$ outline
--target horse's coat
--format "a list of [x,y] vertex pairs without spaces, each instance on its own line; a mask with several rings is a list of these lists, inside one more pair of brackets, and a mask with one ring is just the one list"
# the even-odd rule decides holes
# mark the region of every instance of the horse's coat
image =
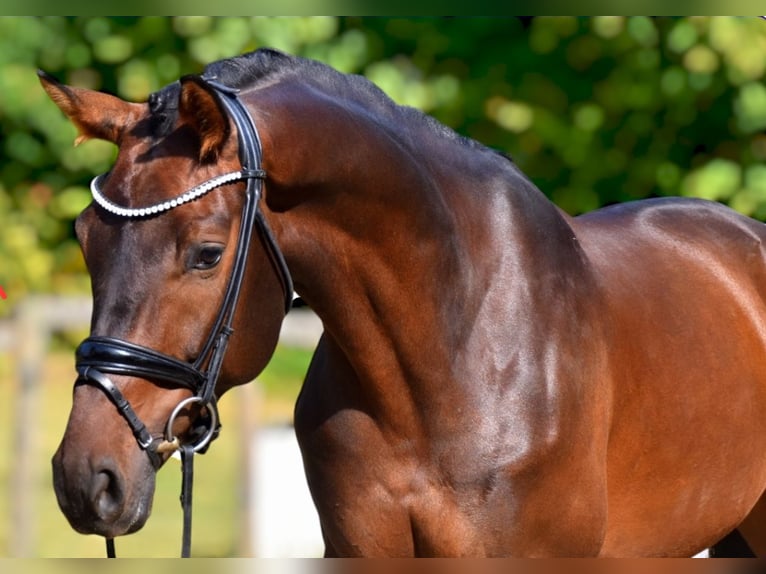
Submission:
[[[318,510],[329,556],[501,556],[606,556],[691,555],[721,539],[746,518],[766,487],[766,298],[765,226],[714,203],[685,199],[665,199],[631,203],[572,218],[553,206],[510,160],[447,129],[421,113],[397,106],[364,78],[342,75],[318,63],[263,50],[209,66],[203,76],[239,88],[262,136],[266,176],[264,209],[300,294],[323,320],[325,329],[296,406],[295,423],[310,488]],[[78,219],[77,229],[94,286],[93,334],[122,337],[185,360],[193,360],[215,312],[236,240],[239,183],[158,216],[127,222],[91,204]],[[237,169],[236,139],[216,97],[199,82],[183,80],[152,96],[149,105],[131,104],[103,94],[62,86],[43,77],[43,86],[85,137],[101,137],[119,144],[119,156],[103,188],[110,200],[130,206],[155,204],[211,177]],[[153,471],[110,403],[91,387],[77,386],[68,429],[54,458],[54,480],[61,507],[76,530],[112,536],[139,529],[147,518],[153,492]],[[270,358],[283,314],[280,284],[263,249],[254,249],[219,393],[253,378]],[[183,393],[127,376],[119,382],[141,417],[158,433]],[[203,244],[223,246],[221,262],[201,272],[194,265]]]

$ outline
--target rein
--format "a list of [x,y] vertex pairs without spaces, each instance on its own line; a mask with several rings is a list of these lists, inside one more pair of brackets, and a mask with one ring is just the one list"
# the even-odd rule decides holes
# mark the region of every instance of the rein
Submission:
[[[191,201],[224,185],[243,180],[247,183],[233,267],[216,319],[197,359],[190,363],[129,341],[111,337],[94,336],[86,338],[76,350],[77,384],[90,384],[101,389],[114,404],[130,427],[140,448],[146,452],[154,468],[158,469],[162,462],[162,455],[179,450],[182,463],[182,485],[181,502],[183,513],[182,557],[190,557],[193,473],[194,453],[203,453],[217,436],[220,428],[215,390],[229,339],[233,332],[232,324],[243,281],[253,233],[257,230],[283,286],[286,312],[292,307],[293,283],[284,258],[259,207],[265,173],[261,168],[262,149],[257,130],[249,113],[237,96],[237,90],[203,77],[209,87],[214,90],[237,129],[241,170],[213,178],[170,200],[146,207],[130,208],[116,205],[99,191],[104,175],[94,178],[91,187],[94,200],[104,209],[118,216],[129,218],[152,217]],[[107,374],[133,376],[189,390],[193,393],[174,408],[166,425],[164,438],[153,436]],[[199,405],[200,415],[191,431],[191,441],[183,442],[172,433],[173,424],[182,411],[193,405]],[[106,539],[107,557],[115,557],[114,539]]]

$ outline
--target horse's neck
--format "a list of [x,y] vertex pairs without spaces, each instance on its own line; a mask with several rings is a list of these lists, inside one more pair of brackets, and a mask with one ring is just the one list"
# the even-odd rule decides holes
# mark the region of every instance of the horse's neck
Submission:
[[[507,337],[512,330],[518,335],[523,325],[509,326],[508,321],[531,311],[534,305],[550,305],[535,290],[558,273],[565,273],[575,265],[573,234],[559,212],[508,162],[486,151],[460,149],[459,144],[444,142],[413,148],[360,126],[351,132],[327,117],[320,128],[303,130],[295,138],[317,152],[313,161],[309,152],[293,151],[307,163],[279,173],[269,183],[272,203],[280,203],[278,196],[293,197],[294,203],[271,216],[298,290],[322,319],[326,330],[352,364],[354,371],[380,402],[397,400],[396,384],[404,391],[433,396],[428,386],[444,388],[473,367],[465,361],[479,337]],[[392,412],[402,405],[388,404]],[[298,178],[314,176],[309,183]]]

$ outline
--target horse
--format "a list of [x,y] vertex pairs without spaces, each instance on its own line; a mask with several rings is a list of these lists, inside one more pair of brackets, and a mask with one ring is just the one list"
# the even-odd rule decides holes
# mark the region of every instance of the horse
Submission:
[[93,285],[92,332],[76,352],[78,373],[69,420],[52,462],[56,499],[74,529],[111,538],[139,530],[150,515],[155,473],[175,448],[210,440],[215,399],[258,376],[272,355],[293,291],[321,318],[324,328],[295,406],[294,423],[310,491],[319,516],[326,556],[606,556],[690,556],[736,534],[754,550],[762,548],[766,437],[766,226],[717,203],[688,198],[656,198],[614,205],[573,218],[554,205],[506,155],[460,135],[420,111],[398,105],[367,79],[275,50],[262,49],[209,64],[201,74],[185,76],[139,103],[60,83],[41,71],[43,89],[78,129],[78,141],[96,137],[119,146],[114,166],[91,185],[95,200],[77,217],[75,229]]

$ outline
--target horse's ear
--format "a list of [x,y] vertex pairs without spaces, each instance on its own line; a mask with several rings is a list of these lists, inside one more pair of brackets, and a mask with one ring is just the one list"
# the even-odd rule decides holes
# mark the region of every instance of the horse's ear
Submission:
[[198,76],[186,76],[181,79],[181,90],[179,104],[179,112],[181,120],[192,127],[198,136],[199,146],[199,160],[203,163],[209,163],[217,160],[231,133],[228,116],[218,96],[208,84]]
[[38,76],[43,87],[51,99],[77,127],[79,134],[75,141],[75,145],[92,138],[105,140],[117,144],[126,125],[133,121],[134,115],[142,109],[141,105],[127,102],[115,96],[100,92],[83,88],[78,88],[64,85],[48,74],[42,71],[38,71]]

